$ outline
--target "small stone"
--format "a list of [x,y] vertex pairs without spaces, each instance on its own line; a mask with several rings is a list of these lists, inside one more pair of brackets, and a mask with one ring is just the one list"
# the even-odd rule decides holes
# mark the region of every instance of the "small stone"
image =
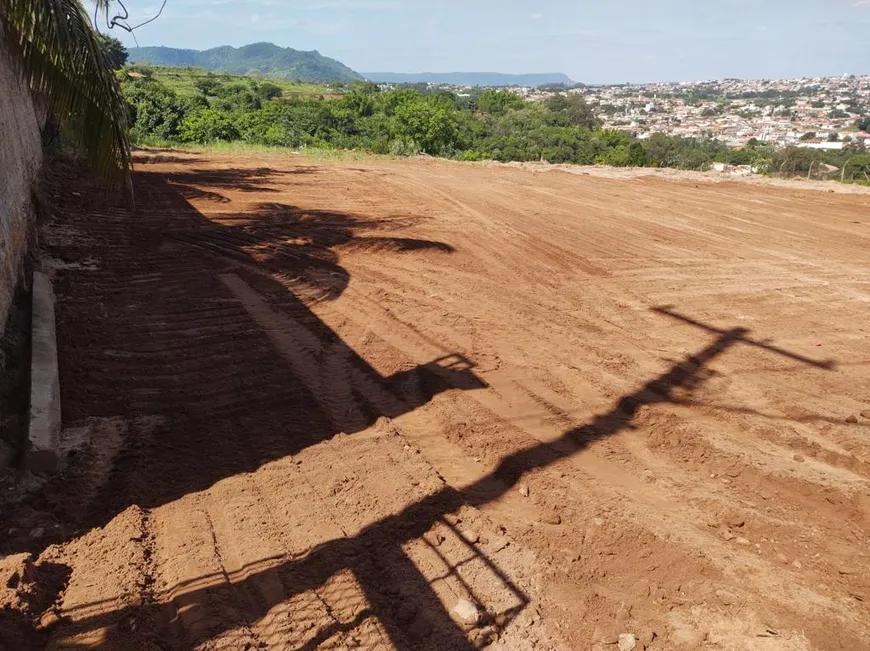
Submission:
[[796,561],[793,561],[792,566],[799,570],[803,568],[803,567],[802,563],[798,560],[794,560]]
[[464,529],[459,532],[461,536],[467,543],[474,544],[478,542],[480,538],[478,533],[476,531],[468,529]]
[[44,631],[52,628],[60,622],[60,618],[55,610],[49,610],[40,617],[38,628]]
[[839,568],[838,569],[838,573],[842,575],[850,575],[855,574],[857,573],[854,568],[853,568],[849,566],[843,566]]
[[745,519],[738,511],[729,510],[722,514],[722,523],[730,527],[737,528],[743,527],[745,523]]
[[618,645],[619,651],[633,651],[637,645],[637,641],[635,635],[630,633],[624,633],[619,635],[618,640]]
[[781,553],[776,553],[776,557],[780,562],[784,564],[788,564],[789,560],[785,555]]
[[29,534],[31,538],[40,538],[44,535],[45,531],[46,530],[42,527],[37,527],[33,529],[32,529]]
[[870,419],[870,410],[865,410],[860,412],[861,417],[866,419]]
[[497,636],[497,632],[491,625],[484,628],[474,630],[469,637],[475,649],[480,649],[485,648],[494,642]]
[[437,531],[431,531],[424,535],[424,538],[432,545],[436,547],[440,546],[445,540],[445,536]]
[[724,540],[729,541],[734,538],[734,534],[728,528],[723,526],[719,530],[719,534]]
[[730,593],[724,590],[717,590],[715,594],[720,601],[723,605],[728,606],[733,604],[735,600],[734,596]]
[[749,540],[743,537],[737,537],[736,540],[737,544],[746,546],[750,544]]
[[803,455],[799,454],[794,454],[793,458],[796,462],[800,463],[805,461],[805,457]]
[[558,525],[562,522],[560,515],[557,513],[553,513],[551,514],[545,514],[542,518],[542,522],[547,524]]
[[849,424],[857,424],[858,420],[856,416],[855,415],[851,415],[846,418],[845,422]]
[[519,486],[518,491],[523,497],[528,497],[530,494],[530,490],[528,486],[524,484],[523,484]]
[[464,624],[473,626],[478,624],[481,616],[480,611],[474,603],[466,599],[460,599],[454,606],[451,612]]
[[444,515],[444,519],[449,525],[454,526],[458,525],[462,521],[459,517],[452,513],[448,513]]
[[494,553],[500,551],[508,546],[510,541],[505,536],[499,536],[492,539],[490,543],[490,552]]

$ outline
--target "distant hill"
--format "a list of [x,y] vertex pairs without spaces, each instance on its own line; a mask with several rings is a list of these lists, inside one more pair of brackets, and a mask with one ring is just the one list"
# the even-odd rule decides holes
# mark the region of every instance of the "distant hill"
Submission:
[[203,51],[162,47],[129,48],[129,61],[136,63],[148,63],[156,65],[201,67],[213,72],[224,72],[237,75],[256,73],[269,77],[306,82],[350,82],[363,79],[360,75],[340,62],[323,56],[316,51],[300,51],[289,48],[282,48],[270,43],[257,43],[237,48],[223,46]]
[[563,73],[507,74],[487,72],[418,73],[367,72],[362,74],[369,81],[380,83],[422,83],[447,84],[461,86],[485,86],[489,87],[504,86],[517,86],[534,87],[550,84],[559,84],[574,85],[573,80]]

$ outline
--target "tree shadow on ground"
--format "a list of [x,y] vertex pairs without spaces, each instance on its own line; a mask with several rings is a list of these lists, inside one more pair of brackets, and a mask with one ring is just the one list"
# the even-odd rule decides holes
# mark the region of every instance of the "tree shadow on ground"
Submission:
[[[358,433],[383,416],[394,417],[425,404],[441,391],[483,389],[470,361],[453,355],[383,377],[308,308],[309,301],[338,296],[347,286],[348,274],[339,264],[336,248],[370,245],[357,229],[376,229],[378,224],[358,216],[273,204],[216,223],[195,210],[165,174],[141,173],[135,175],[141,213],[133,227],[129,213],[93,218],[81,202],[67,206],[67,211],[94,239],[82,246],[101,259],[101,269],[91,277],[80,273],[60,280],[58,309],[65,422],[76,423],[90,417],[122,417],[128,429],[110,475],[98,484],[86,471],[49,486],[35,502],[42,510],[69,514],[71,521],[51,543],[71,538],[71,529],[101,526],[132,504],[150,509],[297,452],[341,432]],[[193,612],[209,603],[239,600],[247,605],[241,620],[211,621],[181,643],[191,647],[238,626],[251,626],[292,596],[318,588],[342,570],[352,572],[367,599],[367,613],[377,618],[396,649],[473,649],[465,632],[453,621],[426,578],[401,547],[438,523],[451,528],[445,516],[468,504],[480,507],[504,495],[524,474],[582,452],[592,442],[631,428],[640,406],[679,401],[705,381],[708,363],[738,345],[751,345],[820,368],[833,367],[750,339],[746,329],[723,330],[692,320],[667,307],[656,312],[701,328],[715,340],[618,401],[613,408],[556,439],[510,455],[489,475],[465,488],[448,486],[363,529],[359,534],[323,543],[300,557],[269,559],[234,576],[214,575],[149,596],[153,604],[105,612],[105,604],[92,604],[73,614],[65,632],[72,634],[104,628],[123,646],[131,619],[156,620],[167,602],[188,604]],[[450,246],[418,239],[375,237],[378,250],[398,254],[448,254]],[[465,543],[514,596],[517,605],[503,615],[510,621],[529,600],[475,544]],[[356,624],[337,622],[311,634],[306,649]],[[280,577],[281,596],[264,597],[259,586],[272,575]],[[420,614],[411,624],[401,616],[401,606],[411,600]],[[400,595],[383,588],[397,576],[405,586]]]

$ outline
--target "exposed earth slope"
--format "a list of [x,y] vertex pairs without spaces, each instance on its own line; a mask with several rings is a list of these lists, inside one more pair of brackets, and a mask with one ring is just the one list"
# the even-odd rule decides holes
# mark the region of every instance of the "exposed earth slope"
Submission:
[[[2,551],[38,554],[36,565],[7,580],[11,614],[43,623],[32,639],[53,649],[474,649],[617,649],[638,649],[870,650],[870,266],[870,194],[843,195],[737,183],[711,184],[648,178],[628,180],[421,160],[321,163],[286,157],[245,158],[172,154],[142,157],[135,176],[139,213],[134,215],[67,171],[54,177],[56,209],[41,233],[47,264],[55,269],[65,437],[82,445],[66,473],[23,504],[5,507]],[[22,588],[35,582],[43,586],[38,599]]]

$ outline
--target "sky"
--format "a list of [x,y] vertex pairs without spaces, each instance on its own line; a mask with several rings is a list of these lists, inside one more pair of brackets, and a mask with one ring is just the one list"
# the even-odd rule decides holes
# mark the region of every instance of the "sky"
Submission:
[[[140,45],[201,49],[266,41],[301,50],[316,50],[361,72],[424,72],[479,71],[514,73],[563,71],[576,81],[597,84],[661,81],[691,81],[726,78],[777,78],[870,73],[870,0],[488,0],[168,0],[161,17],[135,32]],[[161,0],[126,0],[132,25],[157,14]],[[110,32],[132,47],[133,39],[117,28]]]

